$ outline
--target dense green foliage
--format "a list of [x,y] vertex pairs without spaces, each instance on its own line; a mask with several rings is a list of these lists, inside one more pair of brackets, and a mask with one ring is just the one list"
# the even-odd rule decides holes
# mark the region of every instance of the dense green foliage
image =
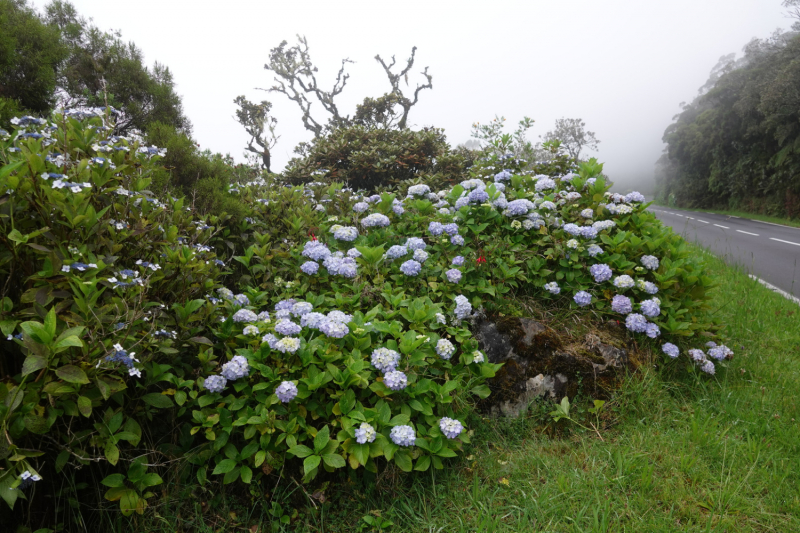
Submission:
[[800,217],[800,119],[800,98],[797,89],[800,79],[800,37],[797,32],[786,32],[765,40],[754,40],[748,44],[741,59],[734,61],[732,56],[724,57],[697,98],[678,115],[676,122],[668,127],[664,134],[667,150],[658,163],[656,175],[658,195],[663,201],[686,207],[729,208],[789,217]]
[[[444,467],[443,460],[461,454],[469,433],[444,434],[444,418],[464,419],[476,398],[489,393],[483,382],[497,367],[483,360],[465,317],[478,313],[516,312],[511,302],[524,298],[542,298],[555,306],[578,308],[579,292],[590,299],[580,304],[600,316],[620,316],[608,304],[617,293],[627,293],[635,306],[658,289],[660,310],[648,322],[674,339],[714,330],[706,308],[710,284],[681,238],[659,224],[636,196],[610,195],[595,160],[581,165],[578,175],[532,175],[519,160],[495,153],[477,163],[461,183],[433,194],[427,185],[402,183],[402,200],[397,190],[367,198],[337,183],[290,187],[251,178],[226,193],[244,210],[244,218],[201,216],[183,200],[148,192],[161,170],[164,153],[135,139],[111,136],[110,117],[78,119],[55,114],[52,123],[28,123],[0,142],[0,273],[4,279],[0,325],[4,336],[0,382],[0,417],[5,438],[0,449],[0,495],[10,504],[25,496],[26,472],[49,480],[35,496],[54,491],[54,478],[70,479],[74,498],[87,483],[108,487],[102,495],[127,513],[142,513],[167,472],[203,485],[241,481],[251,486],[268,485],[298,471],[306,482],[340,468],[379,471],[390,462],[405,471]],[[319,313],[341,312],[341,322],[331,328],[310,326],[294,306],[297,301]],[[379,348],[397,351],[400,386],[373,358]],[[284,316],[302,322],[298,336],[282,331]],[[610,277],[598,283],[588,268],[603,262]],[[309,248],[327,246],[323,265],[309,259]],[[375,440],[358,443],[356,429],[373,428]],[[400,428],[412,434],[410,445],[400,446],[394,431]],[[229,365],[246,361],[244,375],[231,378]],[[600,222],[595,231],[576,239],[574,231]],[[682,357],[677,366],[695,373],[698,365]],[[220,367],[228,383],[206,382]],[[297,395],[285,400],[278,388],[294,386]]]

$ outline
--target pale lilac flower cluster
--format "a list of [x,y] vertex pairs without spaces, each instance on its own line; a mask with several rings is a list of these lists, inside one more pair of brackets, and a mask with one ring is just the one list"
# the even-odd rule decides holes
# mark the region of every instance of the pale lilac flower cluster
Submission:
[[594,227],[590,226],[581,227],[581,236],[585,239],[589,240],[593,239],[597,237],[598,231]]
[[319,325],[319,330],[323,332],[327,336],[333,338],[343,338],[349,333],[349,329],[347,325],[334,320],[327,319]]
[[408,382],[406,374],[400,371],[394,370],[385,373],[383,379],[384,384],[390,389],[394,391],[398,391],[403,389],[407,386]]
[[643,202],[645,201],[645,197],[640,193],[636,191],[634,191],[629,193],[624,197],[624,201],[629,202]]
[[591,208],[586,208],[580,212],[580,216],[587,219],[592,219],[594,216],[594,212]]
[[549,282],[544,285],[544,289],[554,295],[556,295],[560,294],[561,290],[557,282]]
[[613,274],[611,268],[606,264],[593,264],[589,269],[590,274],[592,275],[597,283],[601,283],[607,281],[611,278]]
[[258,316],[256,313],[248,309],[239,309],[232,317],[233,321],[238,323],[242,322],[251,323],[259,321]]
[[719,345],[713,347],[708,350],[708,355],[713,358],[719,360],[723,360],[733,355],[733,351],[725,345]]
[[331,253],[327,246],[320,242],[311,240],[305,243],[302,255],[316,261],[324,260],[326,258],[331,255]]
[[401,264],[400,269],[402,273],[408,276],[415,276],[419,274],[421,270],[421,265],[419,262],[412,259],[405,262]]
[[472,306],[466,297],[462,295],[460,295],[455,298],[456,307],[454,311],[457,319],[461,320],[471,315],[472,311]]
[[455,346],[449,340],[445,339],[440,339],[437,343],[435,350],[437,354],[445,360],[449,360],[455,352]]
[[662,345],[662,350],[665,354],[674,359],[678,357],[680,352],[678,346],[668,342]]
[[556,185],[555,181],[547,177],[541,177],[536,181],[535,188],[536,191],[539,192],[547,190],[554,189]]
[[611,307],[613,312],[617,312],[623,314],[627,314],[631,313],[633,309],[631,299],[626,296],[622,295],[615,295],[612,300]]
[[225,377],[218,375],[212,375],[204,379],[203,387],[210,392],[215,393],[221,392],[227,384],[227,380]]
[[302,329],[299,325],[286,318],[279,320],[275,326],[275,331],[280,334],[288,336],[295,335],[300,333]]
[[429,255],[427,252],[422,249],[415,249],[413,255],[413,260],[414,260],[420,263],[423,263],[428,259]]
[[605,251],[599,246],[595,244],[591,244],[587,249],[587,253],[592,257],[596,257],[596,256],[601,254]]
[[400,359],[400,355],[397,351],[382,347],[373,351],[371,358],[371,362],[374,367],[383,373],[394,371],[399,363]]
[[347,251],[346,256],[355,259],[362,256],[361,252],[359,252],[357,248],[352,248]]
[[242,377],[247,377],[249,374],[249,365],[248,361],[245,357],[237,355],[233,357],[230,361],[224,364],[221,371],[222,376],[229,381],[234,381]]
[[443,233],[444,229],[443,225],[439,222],[433,221],[429,223],[428,229],[429,233],[433,236],[439,236]]
[[455,256],[451,262],[452,265],[457,266],[462,266],[464,263],[465,259],[464,257],[459,255],[460,256]]
[[408,247],[401,245],[392,245],[383,256],[387,259],[392,260],[405,256],[408,252]]
[[654,298],[645,300],[640,303],[640,309],[643,314],[648,317],[654,317],[660,315],[660,302],[658,298]]
[[404,245],[408,250],[423,250],[428,246],[423,239],[416,237],[408,237]]
[[450,269],[445,272],[445,274],[449,282],[454,283],[459,283],[462,277],[462,272],[455,268],[454,269]]
[[374,427],[368,423],[363,422],[358,429],[355,430],[356,443],[361,444],[371,443],[375,440],[377,433]]
[[646,319],[643,315],[636,313],[630,313],[626,318],[626,326],[629,331],[640,333],[645,333],[647,330],[648,323]]
[[614,286],[618,288],[625,289],[631,288],[635,284],[633,279],[628,275],[620,275],[615,278],[613,282]]
[[592,295],[585,291],[580,291],[575,294],[573,298],[576,304],[582,307],[590,304],[592,300]]
[[473,362],[476,363],[481,363],[485,362],[485,355],[481,352],[477,350],[473,352]]
[[616,226],[616,222],[612,220],[604,220],[600,221],[597,221],[592,224],[592,227],[598,231],[602,231],[610,229]]
[[284,381],[276,388],[275,393],[279,400],[284,403],[288,403],[294,399],[297,396],[298,392],[297,386],[293,383],[289,381]]
[[291,314],[295,316],[301,316],[310,312],[313,310],[313,305],[308,302],[301,301],[293,304],[291,310]]
[[300,347],[301,343],[300,339],[293,337],[285,337],[274,343],[274,348],[282,353],[295,353]]
[[392,428],[390,435],[391,440],[397,445],[406,447],[415,445],[416,436],[414,429],[408,425],[400,425]]
[[243,334],[247,336],[254,336],[260,334],[260,331],[258,327],[254,325],[247,325],[243,330]]
[[440,419],[439,426],[442,432],[447,438],[451,439],[455,439],[463,432],[464,428],[460,421],[448,417],[444,417]]
[[465,242],[464,238],[460,235],[453,235],[450,240],[451,244],[458,246],[462,246],[466,243]]
[[407,193],[408,197],[415,196],[421,197],[430,193],[430,186],[423,184],[415,185],[408,188]]
[[373,213],[361,220],[362,226],[367,227],[386,227],[390,225],[390,219],[386,216],[380,213]]
[[643,266],[650,270],[657,270],[659,266],[659,259],[654,256],[650,255],[646,255],[641,258],[641,262]]
[[580,236],[581,234],[581,227],[573,223],[569,223],[564,225],[562,229],[567,233],[574,236]]
[[520,216],[527,215],[534,207],[533,203],[526,199],[517,199],[509,202],[503,214],[507,216]]
[[308,275],[314,275],[318,273],[319,268],[319,264],[313,261],[307,261],[302,264],[300,268],[302,272]]
[[337,240],[345,241],[350,242],[354,241],[358,236],[358,232],[357,228],[350,226],[343,226],[345,227],[340,227],[334,231],[333,237]]
[[496,182],[500,182],[511,179],[512,175],[510,171],[506,169],[505,169],[500,172],[496,174],[495,173],[494,180]]
[[353,211],[357,213],[361,213],[369,209],[369,204],[366,202],[358,202],[353,205]]

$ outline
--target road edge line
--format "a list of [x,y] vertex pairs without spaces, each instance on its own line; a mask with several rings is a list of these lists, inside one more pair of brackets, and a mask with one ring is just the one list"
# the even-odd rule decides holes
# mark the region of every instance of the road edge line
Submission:
[[770,290],[781,295],[783,297],[800,305],[800,298],[796,297],[781,289],[769,283],[758,277],[748,273],[748,277],[756,281]]

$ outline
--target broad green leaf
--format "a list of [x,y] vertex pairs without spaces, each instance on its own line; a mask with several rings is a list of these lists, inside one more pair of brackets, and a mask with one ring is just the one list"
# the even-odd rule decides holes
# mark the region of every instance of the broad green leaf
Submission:
[[56,375],[65,381],[72,383],[87,384],[89,380],[85,372],[79,367],[72,365],[65,365],[55,370]]
[[124,484],[125,476],[119,473],[115,473],[108,476],[104,478],[101,482],[105,486],[113,488],[118,487],[122,487]]
[[23,364],[22,369],[22,376],[30,374],[45,367],[47,363],[44,357],[30,353],[26,358]]
[[319,452],[324,449],[330,439],[329,427],[326,424],[317,434],[314,439],[314,448],[315,452]]
[[316,455],[312,455],[304,458],[304,473],[307,475],[313,470],[318,467],[322,457]]
[[326,465],[333,468],[343,468],[346,464],[344,459],[341,455],[337,454],[326,454],[322,456],[322,458]]
[[169,396],[163,394],[155,393],[148,393],[143,396],[142,399],[145,403],[157,408],[168,408],[173,406],[173,403]]
[[304,458],[309,456],[315,453],[311,449],[304,445],[298,445],[291,447],[288,451],[292,454],[299,458]]
[[79,396],[77,399],[77,405],[80,412],[83,416],[87,417],[91,416],[92,408],[92,404],[90,399],[85,396]]
[[237,463],[234,459],[224,459],[218,464],[216,466],[212,474],[224,474],[232,471],[236,467]]

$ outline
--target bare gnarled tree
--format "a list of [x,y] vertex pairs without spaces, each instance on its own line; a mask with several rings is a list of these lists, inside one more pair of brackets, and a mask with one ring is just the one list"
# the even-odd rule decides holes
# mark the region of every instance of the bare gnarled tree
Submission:
[[[236,119],[251,137],[247,145],[247,150],[261,157],[262,161],[261,165],[264,170],[270,173],[271,157],[271,150],[275,145],[279,137],[275,133],[277,119],[268,115],[272,105],[269,101],[263,101],[258,104],[252,103],[243,96],[239,96],[234,101],[238,108],[236,112]],[[258,147],[254,147],[254,142]]]
[[[342,60],[342,64],[332,89],[328,92],[320,89],[316,77],[318,70],[311,62],[306,37],[298,35],[298,44],[287,48],[287,41],[283,41],[278,47],[270,50],[269,57],[269,62],[264,68],[275,73],[275,85],[268,89],[261,89],[273,92],[280,92],[299,105],[303,114],[302,120],[305,128],[314,133],[316,138],[321,137],[326,127],[332,128],[349,123],[349,117],[342,117],[334,101],[335,97],[341,93],[345,86],[349,77],[345,72],[345,64],[354,62],[346,58]],[[326,111],[332,114],[327,125],[323,125],[311,116],[311,102],[308,95],[313,94]]]
[[393,96],[393,101],[403,109],[403,112],[396,124],[399,129],[407,129],[407,120],[410,109],[418,102],[419,94],[423,89],[432,89],[432,77],[428,72],[428,66],[420,73],[426,78],[427,83],[420,85],[418,84],[414,92],[413,100],[405,96],[400,89],[400,80],[403,78],[408,86],[408,73],[413,66],[417,47],[413,46],[411,57],[407,60],[407,64],[403,70],[397,74],[393,73],[392,70],[396,63],[394,54],[391,59],[391,63],[387,65],[380,55],[376,55],[375,58],[382,66],[393,89],[382,98],[387,99],[390,95]]

